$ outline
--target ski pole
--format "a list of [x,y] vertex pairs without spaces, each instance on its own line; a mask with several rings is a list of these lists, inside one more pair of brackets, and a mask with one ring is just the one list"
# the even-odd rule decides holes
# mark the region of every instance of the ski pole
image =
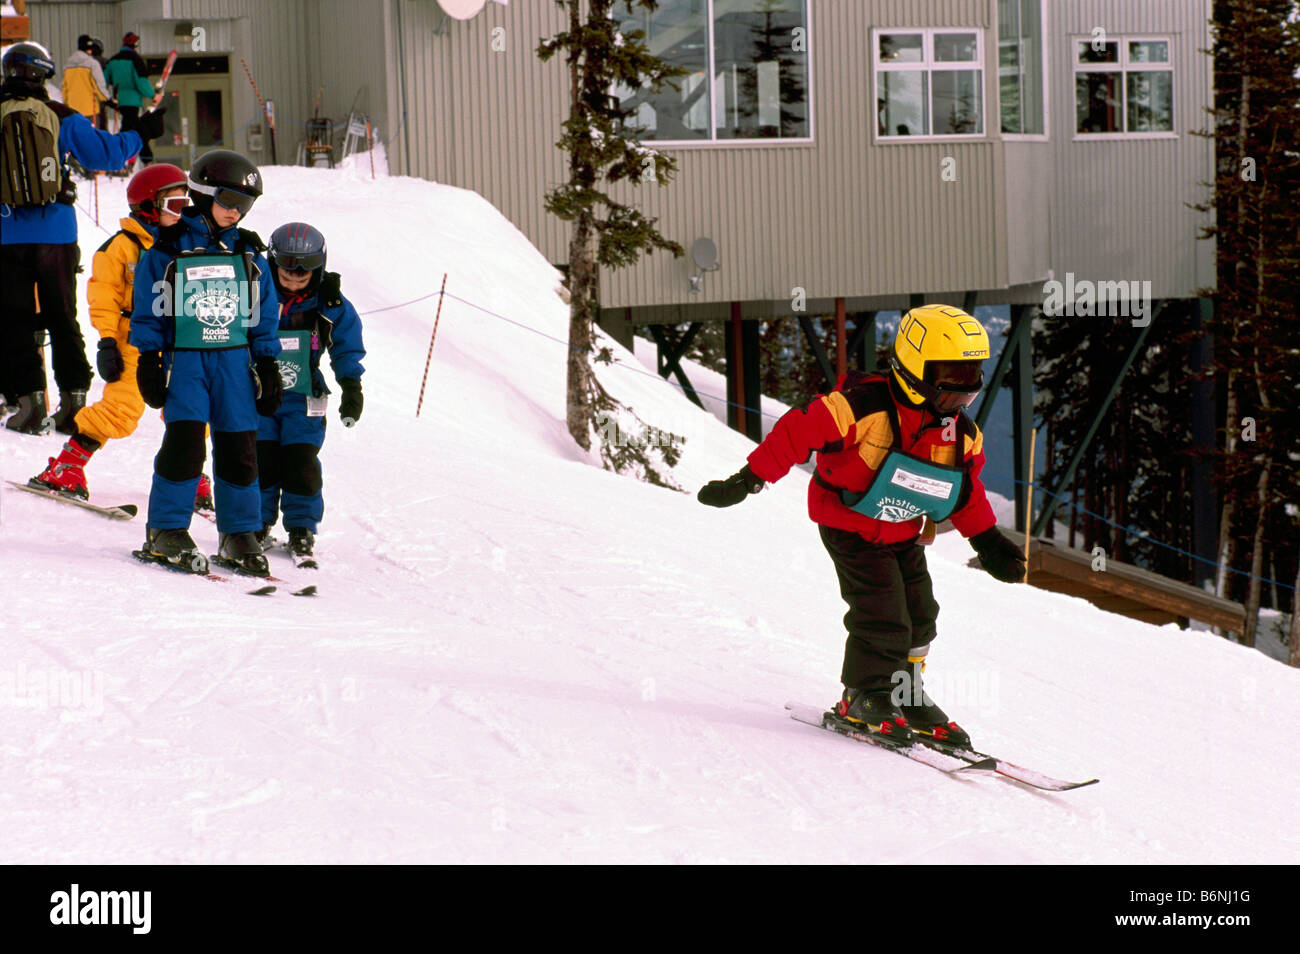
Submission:
[[435,323],[432,334],[419,396],[416,415],[418,419],[421,410],[434,343],[438,327],[445,288],[447,273],[444,273],[442,284],[439,294],[439,301],[435,319]]

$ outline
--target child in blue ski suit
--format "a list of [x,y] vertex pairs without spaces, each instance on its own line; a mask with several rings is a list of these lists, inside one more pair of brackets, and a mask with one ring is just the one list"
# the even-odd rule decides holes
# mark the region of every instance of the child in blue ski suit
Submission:
[[268,257],[281,303],[278,331],[281,345],[280,368],[286,394],[277,412],[260,417],[257,452],[263,528],[261,537],[265,546],[282,508],[289,549],[300,566],[313,564],[314,537],[324,510],[319,452],[325,436],[328,389],[319,363],[326,350],[343,395],[338,412],[345,426],[352,427],[360,417],[363,404],[361,386],[364,354],[361,322],[352,304],[342,295],[339,273],[325,272],[326,246],[324,235],[307,223],[295,222],[281,226],[272,234]]
[[219,561],[241,572],[267,576],[267,565],[255,535],[261,523],[256,464],[256,437],[260,413],[273,413],[280,402],[278,302],[259,237],[236,226],[261,193],[260,173],[252,163],[236,153],[216,149],[197,159],[188,180],[193,204],[174,227],[161,230],[154,246],[143,254],[137,267],[129,342],[140,351],[137,378],[142,396],[151,407],[163,407],[166,432],[157,457],[150,499],[145,557],[191,570],[206,571],[206,562],[187,533],[205,454],[205,426],[211,424],[215,509],[220,538]]

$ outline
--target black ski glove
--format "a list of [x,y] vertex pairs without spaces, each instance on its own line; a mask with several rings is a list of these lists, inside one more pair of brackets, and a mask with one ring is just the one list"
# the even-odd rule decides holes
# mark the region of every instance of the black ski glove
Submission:
[[97,370],[102,378],[107,382],[116,382],[120,379],[125,369],[124,362],[116,340],[110,337],[100,338],[96,359]]
[[364,403],[363,399],[361,381],[354,379],[339,381],[343,393],[339,411],[340,417],[345,427],[355,426],[361,415]]
[[136,127],[136,130],[145,142],[161,137],[164,131],[164,116],[167,106],[160,106],[139,117]]
[[715,507],[728,507],[739,503],[749,495],[760,491],[766,484],[745,465],[740,471],[725,480],[717,480],[706,483],[698,492],[697,498],[701,503]]
[[258,414],[262,416],[271,416],[277,411],[281,404],[283,393],[283,386],[278,364],[274,357],[262,356],[255,360],[254,380],[256,387],[255,404]]
[[1026,563],[1024,553],[1012,543],[995,526],[969,539],[983,568],[996,579],[1008,583],[1019,583],[1024,581],[1026,576]]
[[140,354],[137,370],[137,385],[144,400],[151,408],[162,408],[166,400],[167,382],[161,351],[147,351]]

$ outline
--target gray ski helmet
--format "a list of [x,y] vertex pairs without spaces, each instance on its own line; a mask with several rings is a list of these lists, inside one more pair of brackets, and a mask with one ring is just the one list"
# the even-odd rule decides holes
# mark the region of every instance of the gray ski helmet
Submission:
[[25,41],[13,45],[4,51],[2,62],[3,76],[6,79],[14,78],[31,83],[41,84],[55,75],[55,64],[48,50],[40,44],[33,41]]
[[307,287],[307,291],[314,291],[319,285],[327,259],[327,250],[325,238],[319,230],[309,224],[301,222],[290,222],[279,227],[272,233],[267,254],[277,288],[282,294],[286,290],[281,288],[278,269],[283,268],[287,271],[307,271],[313,274]]

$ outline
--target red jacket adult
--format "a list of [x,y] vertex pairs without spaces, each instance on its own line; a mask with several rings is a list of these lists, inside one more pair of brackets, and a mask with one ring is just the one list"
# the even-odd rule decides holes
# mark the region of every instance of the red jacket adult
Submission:
[[[905,542],[920,536],[924,518],[892,523],[869,517],[850,509],[839,497],[840,489],[860,494],[868,488],[889,451],[896,449],[943,466],[959,466],[967,470],[960,498],[950,520],[963,537],[970,538],[994,526],[996,521],[979,476],[985,461],[980,430],[964,412],[946,420],[899,397],[886,374],[849,372],[829,395],[820,396],[806,408],[788,411],[747,459],[750,470],[764,482],[776,482],[815,452],[817,476],[809,483],[808,500],[809,517],[817,524],[858,533],[868,541],[884,545]],[[894,435],[891,404],[902,434]]]

